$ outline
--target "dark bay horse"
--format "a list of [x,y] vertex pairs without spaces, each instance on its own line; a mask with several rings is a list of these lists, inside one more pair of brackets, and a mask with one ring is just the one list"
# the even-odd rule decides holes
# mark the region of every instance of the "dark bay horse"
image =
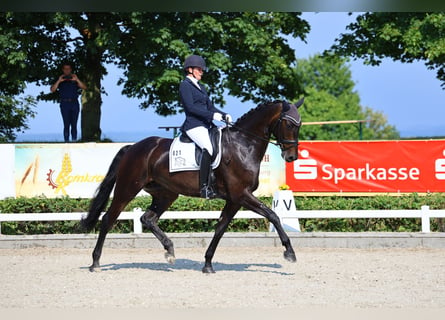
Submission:
[[[284,258],[293,263],[297,260],[289,238],[281,226],[278,216],[269,208],[251,194],[258,188],[260,165],[271,137],[275,138],[282,151],[281,155],[285,161],[292,162],[298,158],[298,136],[301,123],[298,107],[304,103],[302,99],[295,104],[290,104],[284,101],[278,101],[262,104],[246,113],[231,126],[226,127],[223,131],[222,142],[222,157],[220,165],[214,172],[218,197],[227,200],[217,224],[214,236],[205,254],[205,264],[202,270],[205,273],[213,273],[212,260],[217,246],[227,227],[237,212],[242,206],[268,219],[274,226],[285,249]],[[141,218],[142,224],[150,230],[162,244],[166,251],[165,256],[169,263],[174,263],[175,259],[173,243],[159,227],[157,223],[160,217],[181,194],[194,197],[200,197],[198,171],[190,171],[173,173],[169,173],[169,150],[172,140],[158,137],[149,137],[130,146],[123,147],[114,158],[104,179],[91,203],[88,215],[81,222],[81,226],[88,231],[93,229],[106,205],[114,186],[114,195],[111,204],[102,220],[98,240],[92,255],[93,261],[90,272],[100,267],[99,261],[106,235],[110,230],[121,212],[130,201],[143,189],[152,196],[152,203]]]

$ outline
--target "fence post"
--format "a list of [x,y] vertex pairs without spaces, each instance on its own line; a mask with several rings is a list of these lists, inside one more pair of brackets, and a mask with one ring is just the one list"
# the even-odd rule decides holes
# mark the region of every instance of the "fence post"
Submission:
[[141,208],[134,208],[133,211],[135,215],[133,218],[133,225],[134,233],[137,234],[141,234],[142,232],[142,224],[140,220],[141,215],[142,217],[143,212]]
[[430,231],[430,219],[429,210],[429,206],[425,205],[423,206],[421,206],[421,220],[422,232],[427,233],[431,232]]

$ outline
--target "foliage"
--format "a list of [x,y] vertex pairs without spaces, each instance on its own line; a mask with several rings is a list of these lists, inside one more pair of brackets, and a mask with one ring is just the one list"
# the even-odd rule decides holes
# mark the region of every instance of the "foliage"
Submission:
[[[181,69],[183,58],[192,53],[204,55],[210,67],[205,79],[210,88],[210,92],[216,103],[224,105],[223,92],[246,100],[259,101],[281,97],[292,100],[302,92],[293,67],[295,63],[294,51],[288,46],[285,36],[290,36],[304,39],[309,30],[309,24],[300,18],[300,13],[281,12],[273,13],[174,12],[166,13],[144,12],[111,12],[15,13],[0,13],[1,25],[0,52],[5,49],[9,58],[17,60],[16,64],[5,64],[5,74],[16,82],[17,92],[23,92],[25,81],[48,86],[60,75],[60,65],[63,60],[73,61],[77,73],[87,86],[82,95],[82,112],[81,123],[83,140],[94,141],[100,139],[101,94],[106,93],[100,82],[107,72],[106,64],[114,64],[123,69],[124,76],[118,82],[126,96],[142,99],[141,108],[154,108],[158,114],[167,115],[176,113],[179,105],[177,87],[183,76]],[[54,100],[56,95],[41,92],[40,99]]]
[[16,137],[16,133],[28,128],[27,123],[27,119],[30,117],[34,117],[35,111],[31,108],[36,104],[33,98],[29,96],[25,97],[11,97],[0,94],[0,106],[1,110],[0,115],[0,143],[5,142],[9,142],[14,141]]
[[[313,196],[295,197],[297,210],[346,210],[389,209],[418,209],[423,205],[428,205],[433,209],[445,209],[445,194],[432,194],[425,196],[411,194],[402,196],[345,197],[335,196],[317,197]],[[420,219],[360,219],[300,219],[301,230],[306,232],[319,231],[348,231],[352,232],[371,231],[410,231],[415,232],[420,231]],[[16,213],[65,212],[84,212],[88,210],[89,199],[73,199],[64,197],[55,199],[39,198],[11,198],[0,201],[0,213],[12,212]],[[78,223],[69,221],[63,222],[2,222],[2,234],[42,234],[65,233],[79,233]],[[169,232],[213,232],[217,220],[211,220],[197,219],[195,220],[160,220],[160,227]],[[222,210],[225,201],[217,199],[209,201],[202,199],[183,197],[179,197],[169,210],[185,211],[196,210],[206,210],[217,211]],[[235,219],[229,227],[228,231],[268,231],[268,222],[264,219]],[[138,207],[145,209],[150,205],[151,197],[136,197],[124,210],[129,211]],[[126,221],[118,221],[111,232],[132,232],[132,222]],[[432,230],[444,230],[443,220],[437,219],[432,222]],[[267,206],[271,206],[272,198],[268,197],[260,198]]]
[[420,60],[425,61],[425,65],[429,68],[437,71],[437,77],[442,83],[442,87],[445,88],[445,13],[441,12],[434,13],[420,12],[376,12],[362,14],[357,17],[356,21],[347,27],[351,31],[341,35],[337,42],[332,48],[333,52],[345,56],[351,56],[355,58],[364,58],[366,63],[373,65],[379,65],[384,57],[390,58],[394,60],[409,63]]
[[[401,196],[389,196],[383,195],[368,197],[344,197],[340,196],[328,197],[295,197],[296,206],[302,210],[388,210],[419,209],[423,205],[428,205],[432,209],[445,209],[445,196],[439,193],[423,196],[413,193],[413,194]],[[333,231],[342,232],[347,231],[351,232],[372,231],[413,232],[419,232],[421,229],[420,219],[396,218],[391,218],[383,219],[379,218],[363,219],[356,218],[352,219],[300,219],[300,224],[303,231]],[[436,230],[445,231],[444,226],[443,219],[432,220],[431,229]]]
[[363,125],[363,139],[376,140],[395,140],[400,139],[400,135],[398,131],[395,126],[388,124],[387,117],[382,113],[378,111],[372,109],[366,106],[362,111],[364,120],[370,121]]
[[21,51],[15,49],[20,45],[12,36],[16,30],[6,30],[2,23],[0,26],[0,64],[2,67],[0,70],[0,142],[9,142],[14,140],[16,136],[16,132],[19,132],[27,128],[27,119],[34,116],[35,112],[32,108],[35,104],[35,100],[29,96],[22,97],[18,96],[22,91],[24,87],[23,82],[19,77],[20,75],[24,76],[26,68],[25,59],[25,54]]
[[[355,84],[352,78],[351,72],[346,60],[332,56],[315,55],[307,59],[299,59],[296,68],[306,96],[304,107],[299,109],[304,122],[346,120],[370,120],[363,125],[363,139],[398,139],[399,135],[395,127],[388,124],[385,116],[381,113],[368,108],[363,108],[360,103],[360,98],[355,89]],[[359,126],[356,122],[351,124],[335,124],[303,126],[300,131],[300,138],[307,140],[359,140]]]

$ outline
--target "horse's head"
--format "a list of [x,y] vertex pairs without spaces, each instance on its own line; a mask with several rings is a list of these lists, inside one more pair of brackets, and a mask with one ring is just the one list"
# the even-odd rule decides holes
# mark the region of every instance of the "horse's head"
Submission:
[[297,160],[298,156],[298,139],[299,131],[301,124],[301,118],[298,109],[304,102],[304,97],[298,101],[298,102],[294,104],[290,104],[286,102],[282,102],[282,110],[280,115],[274,126],[272,133],[277,138],[277,143],[280,147],[282,152],[281,155],[285,161],[290,162]]

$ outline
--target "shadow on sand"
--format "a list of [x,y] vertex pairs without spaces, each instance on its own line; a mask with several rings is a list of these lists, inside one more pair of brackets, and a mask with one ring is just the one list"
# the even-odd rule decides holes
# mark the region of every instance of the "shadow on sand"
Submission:
[[[144,269],[156,271],[172,272],[175,270],[184,270],[197,271],[201,272],[203,266],[203,262],[187,259],[177,259],[174,265],[159,262],[149,263],[133,262],[135,263],[107,264],[101,266],[101,271],[114,271],[124,269]],[[213,265],[215,272],[222,271],[251,272],[268,273],[273,273],[281,275],[293,275],[293,273],[288,273],[276,270],[282,268],[282,265],[276,263],[272,264],[251,263],[239,264],[241,263],[227,264],[214,261]],[[80,269],[88,269],[88,267],[83,267]]]

